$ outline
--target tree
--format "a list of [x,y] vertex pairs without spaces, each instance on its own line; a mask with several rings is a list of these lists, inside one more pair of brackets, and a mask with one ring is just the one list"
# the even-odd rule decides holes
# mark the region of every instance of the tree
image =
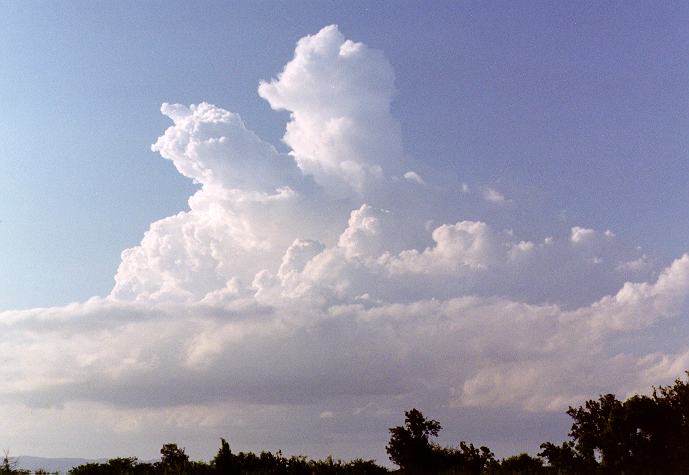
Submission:
[[500,464],[501,473],[505,473],[525,475],[539,474],[543,472],[543,463],[540,459],[533,457],[526,453],[520,453],[522,454],[515,455],[502,460]]
[[559,446],[551,443],[542,443],[540,457],[547,459],[550,467],[566,473],[592,473],[599,470],[609,473],[689,473],[689,397],[689,382],[677,379],[674,385],[654,388],[652,396],[636,395],[621,402],[612,394],[601,395],[598,400],[590,400],[578,408],[570,407],[566,413],[574,420],[569,435],[572,440]]
[[4,475],[6,474],[10,474],[14,473],[14,470],[16,466],[16,460],[9,456],[9,450],[5,449],[4,454],[2,461],[0,465],[0,474]]
[[212,462],[215,469],[218,473],[229,475],[233,475],[239,472],[238,467],[235,466],[229,443],[223,438],[221,438],[221,446],[218,451]]
[[488,447],[482,446],[478,449],[471,443],[467,444],[465,441],[461,441],[458,447],[443,447],[433,444],[434,453],[433,455],[435,469],[443,471],[452,470],[452,473],[471,474],[481,474],[494,468],[497,464],[493,453]]
[[[678,472],[689,467],[689,428],[689,383],[676,378],[673,386],[661,386],[653,389],[652,397],[659,407],[656,422],[658,424],[659,442],[665,446],[668,465],[671,470]],[[689,372],[685,372],[688,377]]]
[[[652,397],[635,395],[622,402],[618,400],[611,393],[600,397],[598,401],[588,400],[582,408],[570,408],[567,412],[574,420],[570,434],[574,441],[576,453],[574,460],[583,471],[592,471],[597,465],[608,473],[663,473],[672,472],[674,468],[687,467],[681,464],[673,464],[673,460],[686,452],[686,444],[673,448],[672,444],[679,436],[678,418],[667,406],[667,402],[656,394]],[[559,455],[565,455],[564,446],[558,455],[553,446],[547,446],[547,454],[555,458]]]
[[0,463],[0,475],[11,474],[22,474],[22,475],[31,473],[27,470],[17,469],[17,459],[9,455],[9,450],[4,448],[4,455]]
[[160,467],[163,474],[184,474],[188,472],[189,458],[184,448],[180,448],[174,443],[163,444],[161,451],[161,456]]
[[434,420],[427,420],[419,410],[414,408],[405,412],[405,426],[399,426],[389,429],[391,435],[390,443],[385,447],[391,461],[396,464],[407,473],[427,473],[434,464],[434,449],[428,437],[437,437],[438,433],[442,428],[439,422]]
[[587,466],[584,460],[576,450],[573,442],[567,441],[560,445],[556,445],[550,442],[544,443],[540,445],[541,451],[537,455],[546,460],[549,467],[553,469],[559,474],[582,474],[587,473]]

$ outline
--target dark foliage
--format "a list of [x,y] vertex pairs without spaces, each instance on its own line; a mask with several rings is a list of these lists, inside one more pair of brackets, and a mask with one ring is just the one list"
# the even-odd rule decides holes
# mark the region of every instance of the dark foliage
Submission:
[[239,452],[233,455],[228,442],[221,438],[221,445],[216,455],[210,463],[190,461],[183,448],[179,448],[176,444],[165,444],[161,450],[161,461],[154,463],[139,463],[136,458],[116,458],[104,463],[90,463],[76,467],[70,471],[70,475],[176,475],[180,474],[193,475],[273,475],[376,475],[388,473],[388,470],[372,461],[358,459],[348,462],[328,458],[324,460],[310,460],[302,456],[284,457],[281,452],[273,453],[264,451],[259,454]]
[[590,400],[578,408],[569,407],[567,413],[574,421],[569,434],[572,440],[559,446],[549,443],[542,444],[540,456],[547,460],[550,467],[566,474],[604,473],[609,474],[689,474],[689,384],[677,378],[673,386],[654,388],[652,396],[633,396],[624,401],[619,401],[613,394],[601,395],[598,400]]
[[408,474],[450,473],[465,474],[479,474],[495,465],[494,454],[486,447],[477,448],[462,441],[457,448],[440,446],[430,441],[430,437],[436,437],[442,428],[438,421],[426,419],[421,412],[415,409],[405,412],[405,425],[389,429],[391,436],[390,441],[386,449],[391,461],[399,466],[403,473]]
[[28,474],[29,472],[24,470],[20,470],[16,468],[17,464],[17,459],[9,456],[9,450],[4,450],[4,455],[0,463],[0,475],[15,474]]
[[139,463],[134,456],[129,458],[114,458],[104,463],[90,463],[78,466],[70,470],[70,474],[77,475],[145,475],[157,473],[162,473],[157,471],[154,464],[146,463]]
[[494,471],[501,474],[510,474],[533,475],[545,473],[542,460],[524,453],[501,460],[499,466],[494,469]]
[[386,448],[390,460],[407,473],[417,473],[421,474],[436,462],[434,447],[429,440],[431,436],[436,437],[442,428],[438,421],[426,419],[419,410],[414,408],[405,412],[405,426],[399,426],[389,429],[391,435],[389,443]]
[[574,443],[570,441],[557,445],[550,442],[540,444],[541,452],[537,455],[548,462],[549,467],[559,474],[576,474],[591,473],[596,471],[596,467],[586,463],[584,459],[574,448]]

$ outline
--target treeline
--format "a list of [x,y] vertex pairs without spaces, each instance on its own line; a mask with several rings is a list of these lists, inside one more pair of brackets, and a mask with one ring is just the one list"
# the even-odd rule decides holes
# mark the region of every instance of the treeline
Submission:
[[573,420],[568,441],[558,444],[547,442],[541,444],[537,458],[524,453],[497,462],[487,447],[476,448],[463,442],[456,448],[442,447],[430,441],[430,437],[436,436],[441,427],[437,421],[425,419],[421,413],[414,409],[405,413],[405,425],[390,429],[392,439],[386,448],[391,460],[399,466],[405,474],[549,474],[568,475],[601,474],[689,474],[689,382],[677,379],[673,385],[654,388],[651,396],[635,395],[621,402],[613,394],[601,395],[598,400],[589,400],[582,406],[568,408],[567,413]]
[[360,459],[347,462],[335,460],[330,457],[324,460],[311,460],[303,456],[286,457],[279,451],[275,454],[265,451],[257,455],[251,452],[232,453],[229,444],[225,439],[221,439],[221,445],[215,457],[209,462],[190,461],[183,448],[179,448],[176,444],[165,444],[161,450],[161,461],[153,463],[138,462],[136,458],[116,458],[104,463],[90,463],[76,467],[69,472],[73,475],[208,475],[214,474],[243,475],[282,474],[286,475],[329,474],[375,475],[388,473],[387,469],[378,465],[374,462]]
[[[637,474],[689,474],[689,382],[677,379],[673,385],[654,388],[651,396],[637,395],[620,402],[613,394],[603,395],[576,408],[570,407],[566,412],[573,420],[568,441],[558,444],[550,442],[543,443],[536,457],[525,453],[498,460],[490,449],[461,441],[457,447],[444,447],[432,441],[442,428],[439,422],[425,417],[416,408],[406,412],[404,425],[391,428],[387,452],[391,461],[399,466],[398,474],[411,475],[487,475],[518,474],[530,475]],[[74,468],[69,472],[73,475],[180,475],[184,474],[265,475],[373,475],[391,473],[388,469],[368,460],[341,461],[332,459],[314,460],[301,456],[286,457],[281,452],[273,453],[232,452],[226,440],[222,439],[216,456],[209,462],[190,461],[184,449],[174,444],[165,444],[161,450],[161,460],[153,463],[140,462],[135,458],[116,458],[103,463],[89,463]],[[0,469],[0,475],[23,472],[12,467],[6,455]]]
[[437,421],[425,419],[415,408],[405,413],[405,425],[390,429],[391,439],[386,449],[391,459],[407,474],[556,474],[560,475],[607,474],[689,474],[689,382],[678,379],[670,386],[654,387],[651,396],[635,395],[621,402],[613,394],[601,395],[598,400],[589,400],[582,406],[568,408],[567,413],[573,420],[568,441],[558,444],[547,442],[540,445],[541,450],[536,458],[524,453],[497,462],[488,447],[475,448],[463,442],[456,448],[440,446],[428,440],[438,434],[441,427]]

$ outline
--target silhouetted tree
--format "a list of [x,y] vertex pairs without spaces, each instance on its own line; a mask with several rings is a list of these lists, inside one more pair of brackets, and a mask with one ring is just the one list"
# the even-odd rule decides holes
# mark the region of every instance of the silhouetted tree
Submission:
[[451,471],[451,473],[472,474],[480,474],[497,466],[493,453],[488,447],[482,446],[478,449],[472,444],[461,441],[457,448],[451,447],[442,447],[433,443],[433,465],[436,470],[442,472]]
[[113,458],[104,463],[91,463],[83,464],[73,468],[68,472],[72,475],[152,475],[160,470],[150,463],[139,463],[136,457],[128,457],[126,458]]
[[522,453],[503,459],[500,463],[500,468],[499,473],[504,474],[535,475],[544,473],[543,463],[540,459],[533,457],[526,453]]
[[238,467],[233,462],[233,455],[231,451],[229,443],[223,438],[221,438],[221,446],[218,451],[212,462],[212,464],[216,471],[218,473],[230,475],[234,475],[239,473]]
[[161,450],[161,461],[154,464],[137,462],[136,458],[128,458],[112,459],[105,463],[89,463],[81,465],[70,470],[71,475],[170,475],[174,474],[195,475],[310,475],[381,475],[389,471],[385,468],[378,465],[373,461],[359,459],[349,462],[345,462],[328,457],[324,460],[310,460],[303,456],[286,457],[279,451],[275,453],[264,451],[259,454],[239,452],[233,455],[228,442],[221,438],[221,446],[211,463],[190,461],[184,451],[175,444],[165,444]]
[[180,448],[174,443],[163,444],[161,451],[161,460],[159,463],[162,473],[166,475],[179,474],[184,474],[188,473],[189,463],[189,458],[184,448]]
[[689,473],[689,383],[677,379],[672,386],[654,388],[652,396],[635,395],[622,402],[611,394],[601,395],[598,400],[590,400],[578,408],[570,407],[566,413],[574,420],[569,434],[572,440],[559,446],[551,443],[542,443],[540,456],[547,460],[550,467],[566,473],[592,473],[596,471],[615,474]]
[[598,401],[592,400],[587,401],[583,407],[574,408],[570,407],[566,412],[574,421],[569,434],[574,440],[576,449],[586,463],[591,466],[597,466],[596,454],[605,452],[609,445],[609,422],[613,411],[621,409],[621,402],[617,400],[613,394],[608,394],[600,397]]
[[433,449],[428,437],[437,437],[438,433],[442,428],[439,422],[434,420],[427,420],[419,410],[414,408],[405,412],[405,426],[399,426],[389,429],[391,436],[389,443],[386,447],[390,460],[408,473],[428,473],[428,470],[434,468]]
[[4,475],[13,473],[16,466],[16,459],[10,458],[9,454],[9,450],[5,449],[4,454],[2,461],[0,465],[0,474]]
[[9,450],[4,448],[3,452],[4,452],[2,460],[0,463],[0,475],[15,474],[21,474],[21,475],[31,473],[27,470],[22,470],[17,468],[17,459],[9,455]]
[[[652,397],[661,408],[656,415],[657,430],[661,433],[660,439],[666,448],[666,457],[669,469],[677,471],[682,467],[685,473],[689,472],[689,383],[677,378],[672,386],[662,386],[654,388]],[[685,373],[689,377],[689,372]]]
[[546,460],[549,466],[559,474],[564,475],[574,475],[587,473],[587,471],[595,470],[595,467],[588,466],[582,456],[575,450],[573,442],[568,441],[558,445],[548,442],[540,445],[541,451],[537,455]]

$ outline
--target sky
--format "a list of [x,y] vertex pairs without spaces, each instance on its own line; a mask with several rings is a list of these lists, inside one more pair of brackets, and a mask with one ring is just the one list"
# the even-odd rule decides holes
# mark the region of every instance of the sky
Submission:
[[441,442],[487,444],[500,456],[537,451],[540,442],[564,439],[570,425],[563,410],[607,391],[623,397],[681,377],[689,363],[689,226],[689,87],[689,7],[683,2],[574,2],[265,2],[0,2],[0,327],[0,432],[12,453],[65,457],[156,456],[161,444],[175,440],[195,458],[210,458],[225,436],[236,450],[282,449],[286,453],[386,460],[387,429],[402,422],[404,410],[415,406],[444,425]]

